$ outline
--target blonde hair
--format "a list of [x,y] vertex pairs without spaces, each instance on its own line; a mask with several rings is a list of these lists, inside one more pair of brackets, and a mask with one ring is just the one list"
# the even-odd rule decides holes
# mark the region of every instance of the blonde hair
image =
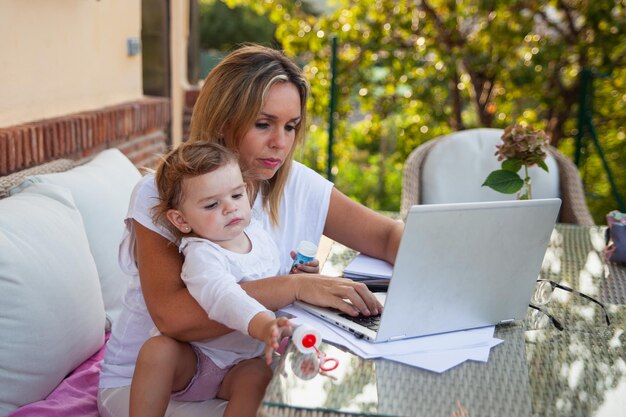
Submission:
[[225,147],[218,144],[205,141],[197,141],[193,142],[185,142],[162,157],[155,174],[155,180],[159,198],[158,203],[152,208],[153,223],[164,224],[179,241],[182,233],[165,217],[169,209],[179,209],[185,197],[183,183],[185,179],[205,174],[216,170],[231,163],[237,163],[237,155]]
[[[306,103],[309,92],[309,86],[300,68],[280,51],[254,44],[247,44],[226,56],[207,76],[194,107],[191,123],[189,141],[207,141],[220,143],[229,149],[237,151],[245,134],[252,127],[261,111],[267,93],[272,86],[279,82],[292,83],[299,92],[301,104],[300,122],[296,127],[294,144],[283,164],[271,179],[257,184],[258,190],[250,190],[252,196],[257,191],[261,193],[264,208],[269,214],[272,224],[276,226],[279,221],[279,205],[292,163],[295,149],[303,140],[306,123]],[[225,138],[223,133],[227,128],[230,134],[230,138]]]

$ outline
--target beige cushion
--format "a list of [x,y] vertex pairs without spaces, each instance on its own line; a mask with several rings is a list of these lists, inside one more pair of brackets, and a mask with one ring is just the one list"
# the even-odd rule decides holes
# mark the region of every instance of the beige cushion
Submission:
[[[500,168],[501,164],[495,155],[496,147],[501,141],[502,130],[482,128],[457,132],[438,139],[436,144],[432,147],[422,167],[421,188],[421,204],[511,200],[516,199],[516,194],[507,195],[497,192],[488,187],[481,186],[490,172]],[[548,155],[546,162],[549,169],[549,174],[537,167],[530,168],[529,173],[532,180],[532,199],[559,197],[559,176],[558,167],[552,155]]]
[[69,372],[96,352],[104,342],[105,315],[96,267],[90,252],[81,217],[69,192],[61,187],[48,184],[36,184],[17,195],[0,200],[0,415],[4,415],[22,405],[45,398]]
[[124,228],[124,220],[128,207],[130,196],[134,186],[141,177],[139,170],[117,149],[110,149],[102,152],[89,162],[65,172],[30,176],[18,188],[11,191],[12,195],[34,183],[44,183],[60,185],[68,189],[72,194],[77,207],[82,215],[89,243],[98,271],[107,317],[113,322],[122,309],[122,298],[130,278],[120,270],[118,263],[118,248]]

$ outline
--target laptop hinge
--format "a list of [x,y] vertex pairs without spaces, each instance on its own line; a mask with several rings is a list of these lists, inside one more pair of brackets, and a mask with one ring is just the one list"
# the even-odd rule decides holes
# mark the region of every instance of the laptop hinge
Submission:
[[401,335],[388,337],[388,341],[392,341],[404,339],[406,338],[406,335],[405,334]]
[[511,323],[515,321],[515,319],[511,318],[513,319],[508,319],[500,321],[500,325],[501,324]]

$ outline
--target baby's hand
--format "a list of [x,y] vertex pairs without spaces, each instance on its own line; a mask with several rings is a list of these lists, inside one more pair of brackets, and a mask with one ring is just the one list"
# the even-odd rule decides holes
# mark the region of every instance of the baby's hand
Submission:
[[272,363],[272,357],[273,353],[279,346],[279,344],[283,337],[290,336],[294,327],[294,325],[285,317],[280,317],[270,321],[266,324],[263,332],[264,336],[265,350],[265,358],[268,365]]
[[[294,265],[290,271],[291,274],[298,273],[308,273],[319,274],[320,271],[319,266],[319,259],[314,259],[303,264],[298,263]],[[296,255],[296,251],[291,251],[290,254],[291,258],[295,260]]]

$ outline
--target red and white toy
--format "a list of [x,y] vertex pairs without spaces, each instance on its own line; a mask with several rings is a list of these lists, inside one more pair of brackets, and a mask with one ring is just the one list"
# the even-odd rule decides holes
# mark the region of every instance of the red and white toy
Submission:
[[292,341],[301,354],[315,354],[319,361],[319,367],[321,371],[327,372],[336,369],[338,365],[338,360],[331,358],[326,358],[324,353],[318,349],[321,343],[322,339],[320,332],[316,329],[306,324],[302,324],[295,328],[292,334]]
[[321,343],[322,339],[319,331],[312,327],[305,324],[302,324],[295,328],[292,334],[292,341],[300,352],[304,354],[313,353],[317,351]]

